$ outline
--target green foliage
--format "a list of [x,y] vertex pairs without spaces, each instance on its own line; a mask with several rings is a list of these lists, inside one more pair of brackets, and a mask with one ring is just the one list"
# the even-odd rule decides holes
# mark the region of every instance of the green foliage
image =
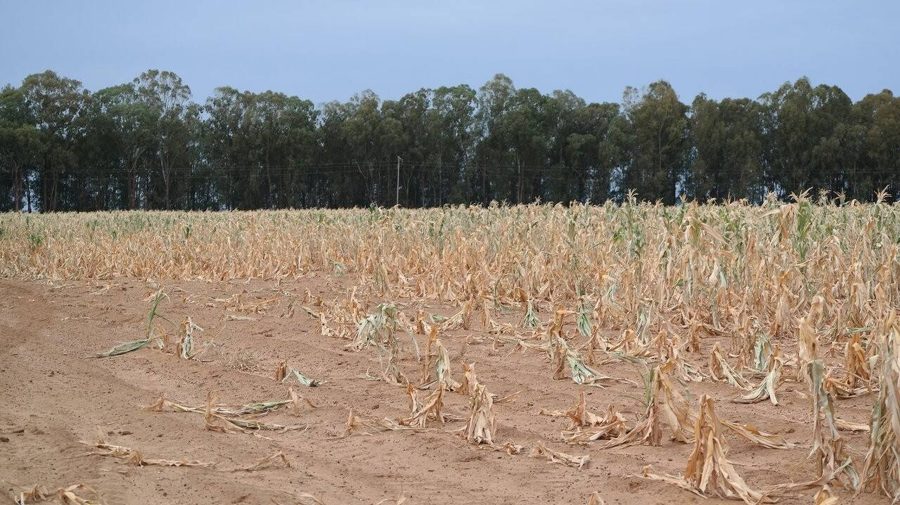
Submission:
[[[90,92],[78,81],[48,71],[27,76],[18,87],[0,88],[0,210],[54,211],[134,209],[230,209],[394,206],[418,207],[473,203],[585,202],[626,201],[630,193],[642,200],[673,204],[684,198],[700,201],[746,199],[759,203],[771,192],[784,201],[792,194],[825,192],[840,205],[852,200],[872,201],[886,187],[889,202],[900,193],[900,100],[887,90],[853,103],[840,88],[799,79],[759,98],[714,100],[700,94],[687,106],[667,81],[652,82],[645,89],[627,88],[622,103],[589,103],[567,89],[543,93],[533,88],[517,88],[509,77],[499,74],[477,89],[464,84],[414,91],[394,100],[383,100],[370,91],[318,107],[308,100],[272,91],[257,93],[223,86],[202,103],[194,102],[189,86],[174,72],[151,69],[129,82]],[[640,238],[635,230],[621,230],[612,239],[629,241],[634,253],[640,253]]]

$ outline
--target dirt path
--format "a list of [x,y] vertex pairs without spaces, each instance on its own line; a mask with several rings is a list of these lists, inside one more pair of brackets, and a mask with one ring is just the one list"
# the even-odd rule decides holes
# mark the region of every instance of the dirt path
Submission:
[[[104,503],[236,503],[269,504],[310,503],[305,492],[329,504],[372,504],[405,496],[407,504],[478,503],[585,503],[595,490],[609,503],[713,503],[663,484],[632,477],[649,463],[658,471],[680,473],[690,447],[666,440],[662,447],[632,447],[603,451],[590,447],[570,447],[557,442],[566,421],[537,414],[542,409],[567,409],[581,389],[570,381],[553,381],[544,356],[493,348],[480,331],[450,332],[444,338],[459,376],[461,360],[476,361],[479,379],[500,397],[519,392],[511,402],[496,405],[500,440],[531,446],[540,441],[573,454],[590,454],[591,465],[580,470],[529,457],[470,446],[455,433],[465,425],[458,421],[420,432],[373,432],[341,438],[349,408],[366,417],[395,419],[408,414],[404,389],[359,377],[379,365],[371,353],[344,352],[345,340],[321,336],[318,323],[301,311],[286,317],[284,299],[266,311],[231,318],[220,300],[241,292],[245,296],[312,290],[324,298],[341,296],[340,286],[327,279],[314,278],[294,284],[184,283],[166,285],[171,298],[161,308],[175,322],[188,315],[205,330],[197,341],[217,343],[208,360],[186,361],[151,348],[109,359],[90,359],[92,353],[142,336],[151,288],[142,282],[44,284],[1,280],[0,288],[0,483],[8,496],[38,484],[50,490],[82,482],[97,491]],[[275,364],[284,359],[327,383],[299,391],[319,408],[308,408],[298,417],[282,412],[265,417],[266,422],[305,425],[307,429],[261,436],[207,431],[202,416],[185,413],[155,413],[143,408],[162,396],[188,404],[203,404],[209,391],[228,405],[287,398],[286,387],[271,379]],[[694,392],[708,392],[721,401],[721,415],[751,422],[803,444],[809,437],[807,399],[786,386],[782,406],[728,404],[734,392],[721,385],[702,383]],[[734,440],[731,450],[748,482],[757,486],[802,480],[812,474],[804,446],[787,452],[764,449]],[[136,467],[118,459],[88,454],[92,449],[79,441],[95,441],[99,429],[109,443],[136,448],[147,458],[184,459],[215,463],[213,468]],[[624,413],[636,413],[641,391],[624,383],[605,389],[587,388],[589,407],[598,412],[612,402]],[[233,471],[280,451],[284,452],[292,466],[249,472]],[[842,403],[842,416],[857,423],[866,419],[867,400]],[[444,411],[461,418],[467,414],[468,398],[448,392]],[[401,364],[409,377],[418,377],[419,364],[410,356]],[[628,366],[609,367],[610,375],[638,379]],[[862,449],[861,435],[847,436],[857,451]],[[855,503],[881,503],[876,496],[864,495]],[[784,503],[808,503],[808,495]]]

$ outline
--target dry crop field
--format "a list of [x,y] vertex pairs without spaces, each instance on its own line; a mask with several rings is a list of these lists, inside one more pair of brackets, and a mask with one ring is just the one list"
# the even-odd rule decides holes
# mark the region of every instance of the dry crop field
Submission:
[[209,213],[145,212],[0,216],[0,480],[5,500],[17,503],[261,503],[267,504],[584,503],[888,503],[900,497],[900,205],[799,200],[792,203],[663,206],[654,204],[460,207],[425,210],[377,209]]

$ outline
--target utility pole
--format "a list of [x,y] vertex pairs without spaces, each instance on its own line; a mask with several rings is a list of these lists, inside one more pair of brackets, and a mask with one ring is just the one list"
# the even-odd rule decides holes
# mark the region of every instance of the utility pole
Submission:
[[399,206],[399,202],[400,174],[400,166],[402,159],[398,154],[397,158],[396,189],[395,206]]

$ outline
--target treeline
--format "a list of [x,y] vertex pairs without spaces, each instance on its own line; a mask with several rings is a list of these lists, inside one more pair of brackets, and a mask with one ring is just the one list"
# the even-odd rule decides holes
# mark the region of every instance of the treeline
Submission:
[[394,205],[414,207],[462,203],[621,200],[632,190],[642,199],[672,204],[684,197],[701,201],[735,199],[761,200],[770,191],[783,198],[807,190],[864,201],[873,199],[877,190],[900,193],[900,101],[888,89],[854,102],[837,86],[815,85],[803,78],[760,97],[716,100],[700,94],[688,105],[665,80],[652,83],[643,90],[627,88],[622,103],[588,103],[568,90],[544,94],[533,88],[517,89],[509,78],[499,74],[477,90],[467,85],[418,90],[397,100],[382,100],[368,90],[344,102],[330,102],[318,108],[310,101],[276,92],[251,93],[224,86],[202,104],[194,102],[189,87],[173,72],[149,70],[130,82],[91,93],[78,81],[48,71],[26,77],[20,86],[0,90],[0,210],[62,211],[112,209],[236,209]]

